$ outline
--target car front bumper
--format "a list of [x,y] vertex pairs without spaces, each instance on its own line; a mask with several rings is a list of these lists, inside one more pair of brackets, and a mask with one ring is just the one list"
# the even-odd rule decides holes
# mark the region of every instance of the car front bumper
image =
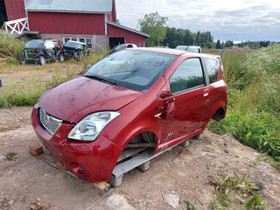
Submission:
[[33,127],[36,133],[40,140],[43,144],[60,162],[66,166],[68,170],[77,176],[81,179],[91,183],[106,181],[110,178],[118,158],[122,151],[122,149],[108,139],[101,135],[93,142],[83,142],[68,140],[67,137],[74,125],[70,123],[63,122],[57,131],[52,135],[41,126],[38,115],[38,107],[37,103],[34,107],[31,119]]

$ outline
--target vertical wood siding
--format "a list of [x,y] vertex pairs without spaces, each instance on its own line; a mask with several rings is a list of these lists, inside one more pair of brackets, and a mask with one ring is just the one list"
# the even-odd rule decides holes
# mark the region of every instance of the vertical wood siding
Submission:
[[5,1],[5,5],[8,19],[8,21],[17,20],[15,19],[25,18],[26,16],[25,9],[24,0],[3,0]]
[[143,47],[146,39],[147,38],[139,34],[131,32],[121,28],[114,26],[108,24],[109,33],[109,37],[111,38],[115,37],[116,38],[123,38],[125,39],[125,43],[133,43],[140,47]]
[[95,35],[105,35],[105,18],[104,14],[85,14],[79,13],[81,14],[71,13],[62,13],[32,12],[28,12],[30,31],[39,31],[46,34],[72,34]]

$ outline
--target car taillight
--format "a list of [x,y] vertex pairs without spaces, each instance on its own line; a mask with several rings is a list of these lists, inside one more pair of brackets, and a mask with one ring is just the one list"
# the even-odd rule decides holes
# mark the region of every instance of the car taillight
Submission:
[[33,54],[36,54],[37,52],[37,50],[35,49],[33,49]]

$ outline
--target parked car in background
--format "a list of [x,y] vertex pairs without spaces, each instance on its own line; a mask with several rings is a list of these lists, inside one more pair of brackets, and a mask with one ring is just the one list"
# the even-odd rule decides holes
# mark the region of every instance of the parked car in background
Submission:
[[129,154],[136,155],[129,152],[136,149],[139,153],[146,152],[156,154],[168,148],[183,142],[190,138],[202,134],[208,123],[212,119],[219,121],[225,117],[227,106],[227,87],[224,81],[220,64],[215,57],[204,54],[187,53],[183,51],[169,49],[151,48],[136,48],[122,50],[106,57],[71,79],[55,87],[43,94],[34,107],[32,115],[32,124],[37,135],[45,147],[62,163],[66,166],[68,170],[82,179],[89,182],[101,182],[109,179],[117,162],[124,157],[130,158]]
[[131,43],[127,43],[125,44],[121,44],[116,46],[111,50],[110,54],[111,54],[120,50],[128,48],[137,48],[137,45]]
[[44,40],[40,39],[36,40],[33,40],[28,42],[24,47],[22,56],[19,57],[21,63],[30,62],[37,62],[41,65],[45,65],[46,61],[50,61],[55,60],[64,61],[64,59],[61,48],[56,48],[56,45],[53,40],[49,39]]
[[178,45],[175,49],[179,50],[183,50],[184,51],[198,53],[202,53],[202,50],[200,46],[190,46]]
[[86,44],[82,42],[74,41],[70,40],[66,42],[64,46],[64,56],[69,58],[73,58],[78,60],[82,60],[84,56],[84,55],[89,54],[89,49],[88,49]]

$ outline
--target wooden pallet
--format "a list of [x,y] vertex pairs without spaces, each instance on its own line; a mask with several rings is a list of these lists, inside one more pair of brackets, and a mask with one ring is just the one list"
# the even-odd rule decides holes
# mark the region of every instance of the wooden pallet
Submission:
[[[63,172],[72,177],[77,178],[78,178],[76,175],[68,171],[66,167],[61,163],[57,160],[56,160],[54,156],[50,155],[51,154],[44,153],[43,148],[41,145],[34,145],[30,146],[30,154],[35,157],[41,160],[51,166]],[[111,187],[109,183],[105,182],[100,182],[102,183],[93,183],[93,186],[100,190],[100,194],[102,194],[108,191],[109,191],[110,187]]]
[[[149,169],[151,160],[167,151],[169,151],[179,144],[173,145],[175,146],[170,147],[165,150],[153,155],[153,148],[131,148],[124,151],[119,158],[115,167],[112,173],[112,175],[108,182],[96,183],[92,184],[103,192],[109,190],[110,184],[114,187],[118,187],[122,184],[123,176],[128,172],[135,168],[139,168],[143,173]],[[30,146],[30,154],[35,157],[39,159],[53,167],[73,177],[78,177],[67,170],[65,166],[58,161],[51,155],[44,153],[42,145],[36,145],[34,146]],[[186,147],[190,144],[190,140],[187,140],[182,143],[178,143],[182,145],[180,146]]]

